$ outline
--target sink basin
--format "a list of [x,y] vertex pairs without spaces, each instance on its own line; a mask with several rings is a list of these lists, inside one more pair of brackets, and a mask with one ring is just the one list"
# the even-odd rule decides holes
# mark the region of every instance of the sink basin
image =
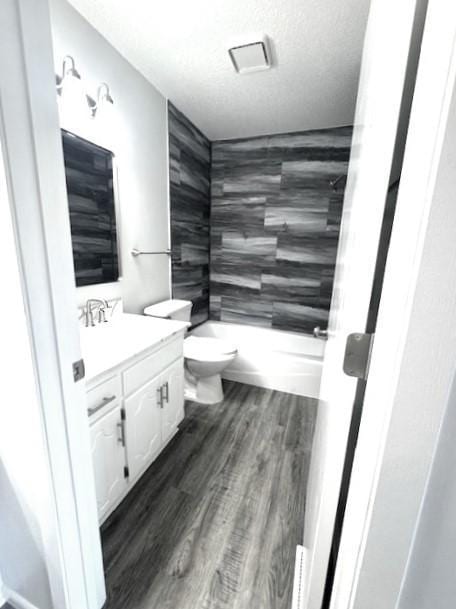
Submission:
[[129,359],[138,355],[144,351],[165,341],[175,334],[184,333],[189,324],[186,322],[128,314],[120,314],[115,316],[109,322],[97,324],[92,327],[81,327],[80,336],[82,354],[85,361],[86,381],[90,381],[97,376],[110,370]]

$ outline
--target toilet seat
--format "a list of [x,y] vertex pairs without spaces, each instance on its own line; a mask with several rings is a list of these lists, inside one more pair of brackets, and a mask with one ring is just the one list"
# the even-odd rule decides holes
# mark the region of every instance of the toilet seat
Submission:
[[206,362],[222,360],[227,357],[237,353],[237,348],[231,343],[215,338],[211,338],[191,336],[184,340],[184,357],[190,359]]

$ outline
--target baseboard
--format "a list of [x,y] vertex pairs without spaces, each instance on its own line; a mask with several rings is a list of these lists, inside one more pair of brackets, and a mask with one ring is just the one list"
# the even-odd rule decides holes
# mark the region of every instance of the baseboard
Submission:
[[307,593],[306,571],[308,556],[308,550],[304,546],[298,545],[296,549],[295,569],[293,586],[292,609],[304,609]]
[[17,609],[39,609],[19,594],[8,588],[5,585],[3,588],[3,595],[6,597],[5,601],[8,605]]

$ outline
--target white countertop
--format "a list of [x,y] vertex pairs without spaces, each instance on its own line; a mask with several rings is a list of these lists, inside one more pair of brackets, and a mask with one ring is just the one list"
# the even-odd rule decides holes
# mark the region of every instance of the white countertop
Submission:
[[101,323],[89,328],[81,327],[80,336],[82,353],[85,365],[85,375],[86,383],[90,383],[97,377],[114,369],[120,365],[167,340],[174,335],[184,332],[190,324],[186,322],[129,314],[121,314],[114,316],[108,323]]

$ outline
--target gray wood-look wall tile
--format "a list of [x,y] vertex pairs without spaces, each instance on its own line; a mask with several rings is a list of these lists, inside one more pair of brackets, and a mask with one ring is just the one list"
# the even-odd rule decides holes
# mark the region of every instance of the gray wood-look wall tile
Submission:
[[211,143],[178,109],[168,102],[169,146],[170,199],[172,258],[172,290],[174,298],[193,301],[192,324],[196,325],[207,320],[209,316],[209,254],[210,248],[209,233],[211,168]]
[[314,326],[327,324],[343,201],[343,179],[336,193],[329,182],[348,172],[352,127],[344,127],[317,131],[284,134],[212,143],[211,186],[210,318],[218,320],[249,324],[300,332],[311,332]]
[[329,182],[348,172],[352,127],[347,127],[216,142],[211,143],[191,122],[170,103],[169,107],[170,181],[173,297],[193,300],[192,324],[200,323],[208,318],[301,332],[311,332],[315,325],[326,325],[330,306],[339,231],[342,211],[344,179],[336,192]]

